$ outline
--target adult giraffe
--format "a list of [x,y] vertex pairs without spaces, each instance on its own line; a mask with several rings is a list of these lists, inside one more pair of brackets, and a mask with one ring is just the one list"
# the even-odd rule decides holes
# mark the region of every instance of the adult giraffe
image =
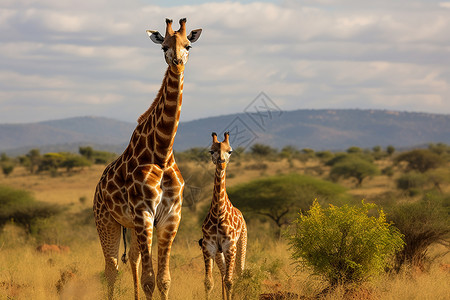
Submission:
[[162,299],[167,299],[171,280],[169,268],[170,251],[181,219],[182,194],[184,186],[184,181],[175,162],[172,148],[179,121],[182,99],[184,69],[192,43],[198,39],[202,29],[193,30],[187,37],[185,27],[186,19],[180,19],[180,28],[177,32],[172,30],[172,20],[166,19],[166,34],[164,38],[158,31],[147,31],[152,41],[161,45],[168,67],[158,94],[149,109],[139,117],[137,126],[125,151],[105,169],[96,189],[93,208],[98,232],[105,259],[105,274],[108,285],[108,298],[112,299],[116,277],[118,272],[118,253],[122,227],[132,229],[132,236],[129,254],[134,283],[135,299],[139,299],[138,266],[142,260],[141,284],[147,299],[151,299],[155,285],[155,274],[153,270],[151,252],[153,231],[155,227],[158,241],[158,269],[156,281]]

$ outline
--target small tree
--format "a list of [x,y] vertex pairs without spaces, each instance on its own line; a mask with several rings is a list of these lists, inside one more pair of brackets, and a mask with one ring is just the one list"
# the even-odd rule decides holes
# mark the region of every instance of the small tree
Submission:
[[437,194],[429,193],[419,202],[399,204],[393,207],[389,214],[389,218],[400,230],[404,234],[405,240],[405,248],[396,256],[396,266],[397,272],[406,263],[417,266],[422,269],[429,258],[428,251],[431,245],[440,243],[445,245],[450,246],[450,220],[448,217],[448,205],[450,201],[450,196],[445,197]]
[[[292,257],[300,266],[312,269],[315,274],[321,276],[330,283],[331,287],[341,284],[349,284],[364,281],[384,271],[393,261],[395,253],[403,248],[402,236],[398,230],[387,222],[384,212],[374,204],[367,204],[363,202],[361,207],[345,205],[340,207],[332,206],[324,210],[316,200],[306,214],[301,213],[295,222],[293,233],[286,235],[291,246]],[[369,216],[369,211],[377,208],[378,216]]]
[[428,182],[428,177],[425,175],[421,173],[416,172],[412,171],[414,172],[409,172],[401,175],[401,176],[396,179],[397,188],[401,189],[406,191],[412,189],[420,189],[424,187]]
[[59,166],[61,167],[65,167],[67,171],[68,172],[72,171],[73,168],[78,167],[82,167],[89,166],[91,165],[91,161],[89,161],[86,157],[70,153],[63,153],[63,157],[64,157],[63,161],[61,162]]
[[7,177],[13,172],[14,168],[14,164],[12,162],[8,162],[6,163],[2,163],[1,165],[2,171],[5,176],[6,177]]
[[0,166],[2,169],[3,174],[7,177],[11,174],[14,169],[14,162],[4,153],[3,152],[0,156]]
[[28,157],[28,161],[29,165],[28,165],[30,169],[30,173],[35,173],[41,161],[41,157],[40,150],[38,149],[31,149],[26,156]]
[[361,186],[363,180],[367,177],[379,174],[378,168],[372,163],[357,156],[348,157],[340,161],[333,166],[330,172],[330,178],[336,182],[340,177],[347,178],[356,178],[357,182],[356,186]]
[[0,186],[0,229],[7,223],[12,221],[16,224],[25,228],[29,234],[31,233],[32,227],[38,220],[48,218],[63,211],[63,209],[59,206],[35,201],[35,200],[29,192],[23,190],[19,190],[4,186]]
[[387,145],[386,151],[389,156],[393,156],[392,155],[395,151],[395,147],[391,145],[389,145],[388,147]]
[[402,162],[403,161],[407,162],[409,170],[414,170],[418,171],[422,173],[426,172],[427,170],[436,168],[442,164],[443,160],[441,156],[429,150],[423,149],[417,149],[408,151],[401,154],[395,159],[396,163]]
[[277,153],[277,149],[273,148],[270,146],[262,144],[257,144],[259,143],[252,145],[250,149],[250,153],[253,155],[262,156],[269,156],[273,155]]
[[336,184],[308,176],[296,174],[289,174],[263,178],[229,188],[227,192],[234,205],[245,212],[263,216],[268,218],[276,224],[277,228],[277,234],[279,234],[282,226],[289,223],[295,217],[295,213],[300,209],[307,209],[316,197],[322,202],[327,202],[331,199],[344,202],[346,199],[345,188]]
[[47,171],[56,172],[59,167],[64,160],[64,155],[60,153],[47,153],[43,155],[43,156],[40,160],[38,171],[38,172]]
[[80,155],[84,156],[86,159],[91,160],[93,159],[94,151],[92,147],[91,146],[87,146],[85,147],[79,147],[79,151]]
[[362,153],[363,152],[361,148],[356,146],[351,146],[353,147],[349,147],[346,151],[347,153],[352,154]]
[[0,156],[0,163],[10,162],[8,161],[12,160],[8,157],[6,153],[1,153]]

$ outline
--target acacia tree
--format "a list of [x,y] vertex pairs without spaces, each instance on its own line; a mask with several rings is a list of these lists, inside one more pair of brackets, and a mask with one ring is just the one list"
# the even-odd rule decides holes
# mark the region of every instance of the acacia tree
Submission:
[[3,173],[6,177],[10,175],[14,169],[14,162],[4,153],[3,152],[0,156],[0,166],[2,170]]
[[361,186],[362,182],[366,177],[373,176],[379,174],[378,168],[371,162],[361,158],[358,156],[349,156],[334,164],[330,172],[330,178],[335,181],[342,177],[345,178],[355,178],[357,181],[356,186]]
[[35,173],[40,163],[42,158],[39,149],[31,149],[26,156],[28,159],[29,166],[30,170],[30,173]]
[[431,169],[437,168],[439,166],[443,163],[442,157],[434,152],[424,149],[417,149],[405,152],[396,157],[395,162],[398,163],[403,161],[408,163],[407,168],[410,170],[415,170],[423,173]]
[[390,221],[392,221],[399,230],[404,234],[405,246],[401,252],[397,253],[396,260],[396,269],[398,272],[405,263],[417,266],[423,270],[427,262],[432,261],[432,257],[428,251],[433,244],[441,244],[450,248],[450,220],[448,217],[448,208],[449,196],[442,196],[438,194],[428,193],[423,199],[417,202],[399,204],[393,207],[388,215]]
[[330,199],[343,202],[346,200],[345,188],[336,184],[308,176],[296,174],[290,174],[267,177],[229,188],[227,192],[234,205],[245,212],[267,217],[275,223],[277,227],[276,234],[279,236],[283,225],[289,224],[295,217],[299,210],[306,210],[312,203],[315,198],[322,202],[326,202]]

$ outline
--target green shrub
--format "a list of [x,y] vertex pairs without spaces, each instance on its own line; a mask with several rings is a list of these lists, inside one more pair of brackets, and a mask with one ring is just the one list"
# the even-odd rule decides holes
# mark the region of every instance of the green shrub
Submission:
[[405,152],[404,152],[397,156],[395,160],[396,163],[405,162],[407,163],[407,170],[414,170],[423,173],[428,170],[436,168],[440,166],[444,161],[442,157],[434,152],[430,150],[424,149],[417,149]]
[[287,235],[292,251],[292,258],[302,267],[311,268],[315,274],[319,275],[329,282],[332,287],[341,284],[345,285],[364,281],[377,274],[384,271],[386,266],[390,264],[396,252],[402,249],[403,245],[402,236],[398,230],[387,222],[383,209],[377,208],[378,216],[369,216],[369,211],[378,207],[374,204],[367,204],[363,202],[361,207],[345,205],[340,207],[332,206],[324,210],[316,200],[306,214],[301,214],[295,222],[294,232]]
[[328,161],[332,159],[334,155],[331,151],[319,151],[315,153],[315,156],[323,162],[324,162]]
[[396,180],[397,188],[404,190],[416,189],[420,189],[424,187],[428,181],[427,176],[421,173],[415,172],[410,172],[403,174]]
[[255,143],[257,144],[252,145],[250,149],[250,153],[253,155],[257,156],[261,156],[265,157],[275,155],[277,154],[278,150],[267,145],[261,144]]
[[106,164],[110,163],[116,159],[117,158],[117,154],[105,151],[102,151],[94,150],[92,157],[94,161],[94,164]]
[[262,281],[267,278],[268,274],[260,266],[256,266],[247,267],[239,277],[234,280],[234,284],[233,293],[234,298],[239,299],[245,300],[258,299],[260,292],[261,294],[261,289]]
[[4,162],[6,163],[1,163],[0,165],[2,169],[3,174],[7,177],[13,172],[15,166],[14,165],[12,162]]
[[428,250],[431,245],[439,243],[448,245],[450,236],[450,220],[448,217],[450,201],[450,197],[432,193],[427,193],[421,201],[412,203],[405,203],[394,206],[389,214],[389,220],[393,222],[398,229],[404,234],[405,246],[403,250],[399,252],[396,258],[396,270],[400,270],[401,266],[406,263],[418,266],[424,268],[427,261],[432,260],[428,255]]
[[388,177],[392,177],[394,174],[394,170],[392,166],[388,166],[384,168],[381,171],[382,174],[388,176]]
[[354,155],[349,155],[342,159],[333,165],[330,174],[330,178],[336,182],[340,177],[347,178],[356,178],[356,186],[361,186],[363,180],[367,177],[379,174],[379,170],[373,163],[358,156]]
[[35,201],[29,192],[21,190],[19,190],[4,186],[0,186],[0,228],[4,226],[8,222],[12,222],[26,229],[28,233],[32,233],[32,227],[36,222],[37,220],[50,217],[61,212],[62,208],[58,206]]

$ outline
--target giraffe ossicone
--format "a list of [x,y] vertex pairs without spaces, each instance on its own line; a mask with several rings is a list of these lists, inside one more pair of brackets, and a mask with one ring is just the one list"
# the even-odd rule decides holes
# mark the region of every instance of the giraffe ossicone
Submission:
[[232,293],[233,277],[236,262],[237,260],[237,273],[239,274],[243,271],[245,264],[247,241],[247,228],[246,223],[242,214],[238,209],[233,206],[226,192],[226,169],[230,159],[233,149],[229,143],[229,133],[225,132],[223,141],[219,142],[217,138],[217,134],[212,132],[212,143],[210,151],[212,160],[216,166],[213,195],[210,208],[202,226],[203,237],[200,242],[202,248],[205,265],[205,282],[206,298],[209,299],[213,286],[213,279],[212,275],[213,261],[216,261],[222,277],[222,285],[223,299],[231,300]]
[[[172,21],[166,19],[166,37],[161,36],[157,31],[147,31],[154,43],[161,44],[168,67],[165,73],[159,92],[148,110],[139,117],[137,126],[125,151],[113,162],[106,167],[96,187],[93,206],[95,220],[105,260],[105,275],[108,286],[108,298],[113,299],[114,285],[118,272],[118,256],[122,226],[132,230],[129,257],[134,283],[135,299],[139,299],[138,265],[142,264],[141,284],[147,299],[152,299],[154,289],[157,284],[162,299],[167,299],[171,280],[169,268],[170,251],[181,219],[181,210],[184,182],[173,155],[173,143],[177,131],[181,109],[185,66],[191,44],[197,40],[201,33],[201,29],[194,30],[186,37],[186,19],[180,19],[180,29],[174,32],[172,28]],[[158,262],[156,277],[152,262],[152,241],[155,231],[157,236]]]

